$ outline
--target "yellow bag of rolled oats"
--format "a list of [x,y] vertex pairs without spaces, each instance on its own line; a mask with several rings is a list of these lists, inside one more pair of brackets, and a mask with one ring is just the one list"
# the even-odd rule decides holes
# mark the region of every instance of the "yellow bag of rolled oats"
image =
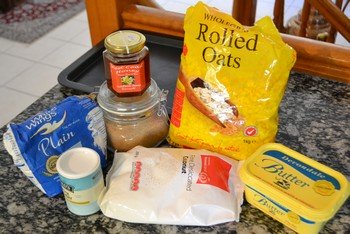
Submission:
[[273,142],[278,128],[278,108],[284,93],[290,71],[296,59],[296,53],[292,48],[283,42],[279,33],[269,17],[262,18],[252,27],[244,27],[229,15],[199,2],[194,7],[190,7],[186,13],[184,25],[185,34],[183,51],[181,57],[181,64],[175,93],[171,123],[168,139],[169,143],[177,147],[201,148],[217,152],[239,160],[245,159],[264,143]]

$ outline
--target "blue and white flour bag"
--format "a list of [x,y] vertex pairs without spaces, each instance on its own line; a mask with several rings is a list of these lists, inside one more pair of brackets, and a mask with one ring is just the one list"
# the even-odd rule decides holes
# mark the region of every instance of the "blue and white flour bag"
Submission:
[[60,155],[69,149],[76,147],[85,147],[93,149],[99,154],[102,168],[106,167],[106,131],[102,111],[93,100],[85,96],[72,96],[65,99],[56,105],[37,114],[20,124],[8,124],[8,129],[3,138],[5,147],[13,159],[15,165],[42,191],[50,197],[62,193],[59,177],[56,167],[56,162]]

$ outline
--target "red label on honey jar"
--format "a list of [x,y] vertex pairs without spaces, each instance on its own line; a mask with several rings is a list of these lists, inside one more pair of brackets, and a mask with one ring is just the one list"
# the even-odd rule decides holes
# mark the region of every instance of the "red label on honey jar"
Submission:
[[140,63],[124,65],[117,65],[110,63],[110,68],[112,88],[115,92],[120,94],[127,93],[136,93],[141,92],[145,89],[147,85],[145,79],[145,63],[143,59]]

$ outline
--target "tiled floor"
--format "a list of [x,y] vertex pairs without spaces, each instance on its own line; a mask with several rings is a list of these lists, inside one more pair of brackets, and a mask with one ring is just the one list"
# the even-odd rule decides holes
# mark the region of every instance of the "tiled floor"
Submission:
[[88,26],[86,12],[84,11],[62,24],[31,44],[24,44],[0,38],[0,127],[4,125],[37,99],[57,84],[57,78],[59,73],[66,67],[89,49],[91,46]]
[[[7,123],[33,102],[57,84],[57,79],[58,75],[61,71],[85,52],[91,47],[87,19],[86,12],[84,11],[56,28],[31,44],[24,44],[0,38],[0,127]],[[166,10],[175,11],[181,13],[185,13],[186,9],[197,2],[197,0],[157,0]],[[258,19],[266,15],[272,16],[273,4],[274,0],[259,0],[256,18]],[[302,5],[302,0],[286,0],[285,10],[285,20],[296,14]],[[209,5],[214,6],[221,10],[230,14],[233,5],[226,3],[232,1],[216,0],[201,0]],[[337,43],[345,45],[349,45],[344,38],[338,38]],[[350,7],[348,7],[347,15],[350,15]]]

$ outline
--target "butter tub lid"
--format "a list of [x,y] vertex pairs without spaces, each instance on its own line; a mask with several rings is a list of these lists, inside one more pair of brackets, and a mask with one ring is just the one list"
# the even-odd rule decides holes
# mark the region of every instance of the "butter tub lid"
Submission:
[[252,155],[246,160],[240,172],[240,176],[243,182],[249,186],[275,201],[286,208],[293,211],[299,215],[315,221],[324,221],[332,218],[337,211],[349,196],[350,192],[349,181],[340,173],[297,152],[277,143],[270,143],[262,146]]

